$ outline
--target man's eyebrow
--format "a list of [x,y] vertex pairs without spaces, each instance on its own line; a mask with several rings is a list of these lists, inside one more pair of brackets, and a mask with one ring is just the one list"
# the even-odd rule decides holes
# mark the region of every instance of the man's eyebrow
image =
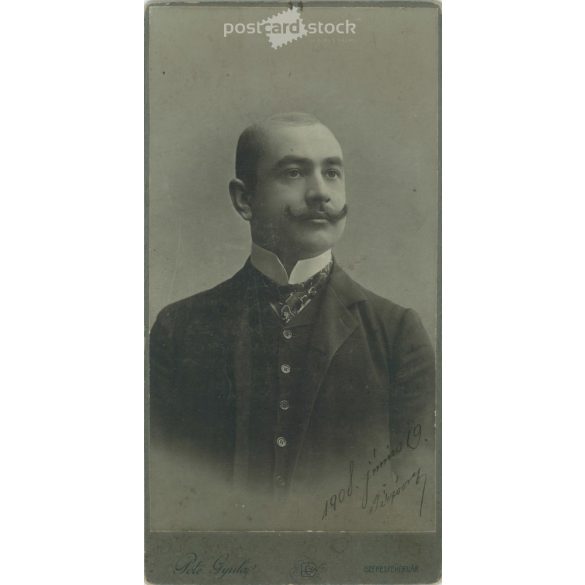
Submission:
[[304,165],[311,164],[311,160],[310,159],[293,155],[287,155],[275,162],[274,168],[278,169],[286,166],[292,164]]
[[329,157],[324,160],[325,164],[343,167],[343,160],[339,157],[335,156],[333,157]]

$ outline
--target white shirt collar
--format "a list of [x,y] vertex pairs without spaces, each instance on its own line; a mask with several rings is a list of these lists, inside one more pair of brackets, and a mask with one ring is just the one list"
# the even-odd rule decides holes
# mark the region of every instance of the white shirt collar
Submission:
[[253,243],[252,242],[251,259],[252,265],[266,276],[279,285],[294,284],[302,283],[324,268],[331,260],[333,254],[330,249],[320,255],[312,258],[299,260],[294,267],[289,276],[277,255]]

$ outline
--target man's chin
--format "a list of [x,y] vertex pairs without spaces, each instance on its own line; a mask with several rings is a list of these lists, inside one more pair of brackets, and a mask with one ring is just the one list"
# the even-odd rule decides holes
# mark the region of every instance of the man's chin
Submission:
[[280,235],[278,248],[283,251],[286,256],[300,260],[318,256],[331,249],[337,242],[340,238],[343,232],[343,227],[334,225],[329,222],[325,221],[325,224],[319,224],[308,226],[303,225],[299,226],[294,226],[298,229],[282,231]]
[[290,248],[295,250],[297,259],[301,260],[316,257],[326,252],[332,248],[335,243],[329,239],[323,239],[318,241],[308,242],[305,241]]

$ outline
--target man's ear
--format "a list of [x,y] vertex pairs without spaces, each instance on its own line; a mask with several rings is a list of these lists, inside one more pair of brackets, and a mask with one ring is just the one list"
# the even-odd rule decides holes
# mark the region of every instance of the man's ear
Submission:
[[230,181],[229,186],[229,190],[233,206],[239,215],[246,221],[250,221],[252,217],[252,212],[250,204],[250,199],[252,195],[247,189],[245,183],[237,178]]

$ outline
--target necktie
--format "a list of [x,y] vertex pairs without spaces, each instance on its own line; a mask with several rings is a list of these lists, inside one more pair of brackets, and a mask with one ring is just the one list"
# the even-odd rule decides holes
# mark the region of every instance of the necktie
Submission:
[[303,310],[319,292],[324,286],[331,271],[332,265],[331,261],[327,266],[303,283],[292,285],[286,285],[277,287],[278,296],[276,301],[271,301],[271,306],[284,324],[287,324]]

